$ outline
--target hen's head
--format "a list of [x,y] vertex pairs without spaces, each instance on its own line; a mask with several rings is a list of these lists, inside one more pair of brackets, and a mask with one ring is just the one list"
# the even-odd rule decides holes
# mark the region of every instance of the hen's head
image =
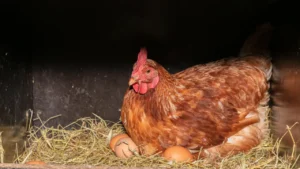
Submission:
[[147,59],[147,52],[145,48],[142,48],[139,53],[137,62],[135,63],[133,69],[129,83],[129,86],[132,86],[136,93],[145,94],[150,89],[155,88],[159,81],[158,71],[156,70],[154,61],[148,60]]

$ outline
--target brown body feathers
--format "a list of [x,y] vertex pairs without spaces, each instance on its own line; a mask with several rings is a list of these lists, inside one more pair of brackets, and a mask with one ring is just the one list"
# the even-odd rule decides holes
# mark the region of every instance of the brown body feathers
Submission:
[[[214,156],[219,155],[223,156],[242,151],[246,151],[259,144],[266,129],[264,121],[268,107],[269,96],[268,92],[269,86],[268,81],[271,75],[271,63],[269,58],[251,55],[250,56],[233,59],[222,60],[202,65],[197,65],[175,74],[170,74],[160,65],[154,61],[149,59],[144,63],[146,67],[151,67],[159,77],[159,81],[155,87],[145,89],[143,94],[137,92],[130,87],[125,94],[121,114],[122,121],[128,133],[135,143],[141,147],[141,153],[148,155],[161,151],[168,147],[176,145],[184,146],[194,152],[203,149],[202,156]],[[136,79],[142,87],[143,82]]]

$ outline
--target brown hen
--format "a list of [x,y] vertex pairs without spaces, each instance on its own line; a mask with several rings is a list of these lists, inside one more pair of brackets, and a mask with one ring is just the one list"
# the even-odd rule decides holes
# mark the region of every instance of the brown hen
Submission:
[[[149,155],[157,152],[162,151],[171,146],[179,145],[188,148],[191,152],[196,153],[202,149],[201,154],[204,157],[226,156],[249,150],[259,144],[267,129],[264,122],[268,109],[269,94],[268,92],[272,66],[269,57],[252,56],[254,55],[237,58],[224,59],[219,61],[201,65],[197,65],[175,74],[171,74],[159,64],[153,60],[147,59],[147,51],[143,47],[138,55],[138,59],[134,66],[129,85],[130,86],[125,94],[121,111],[121,118],[127,132],[133,140],[140,148],[142,154]],[[259,43],[257,39],[244,43],[247,45],[254,43]],[[262,36],[257,33],[252,36]]]

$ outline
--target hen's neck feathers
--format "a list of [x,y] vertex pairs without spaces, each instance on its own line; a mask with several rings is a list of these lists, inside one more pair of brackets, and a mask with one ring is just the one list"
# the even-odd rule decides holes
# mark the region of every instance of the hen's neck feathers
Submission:
[[[179,95],[176,79],[165,69],[162,66],[151,60],[151,64],[155,63],[155,67],[158,72],[158,76],[160,77],[160,80],[158,84],[155,88],[145,95],[143,96],[147,98],[146,100],[156,104],[145,104],[145,109],[150,111],[145,113],[151,113],[153,117],[155,115],[158,119],[162,119],[167,117],[174,116],[175,113],[177,108],[176,107],[174,103],[179,100],[178,99],[178,93]],[[154,107],[147,107],[147,105],[156,106]],[[154,112],[149,112],[154,110],[158,110]]]

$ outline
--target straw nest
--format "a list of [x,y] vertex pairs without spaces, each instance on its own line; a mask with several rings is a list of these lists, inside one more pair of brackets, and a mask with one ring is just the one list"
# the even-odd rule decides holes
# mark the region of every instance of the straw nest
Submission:
[[[29,129],[29,136],[23,153],[17,155],[15,162],[18,163],[25,163],[29,161],[39,160],[51,164],[78,165],[86,164],[98,166],[150,167],[157,168],[163,167],[174,168],[288,168],[286,169],[295,167],[296,162],[299,157],[294,150],[292,152],[283,156],[279,156],[280,138],[275,141],[271,137],[271,135],[267,136],[259,146],[246,153],[242,153],[231,157],[223,158],[217,161],[211,161],[204,159],[200,159],[190,163],[172,163],[165,160],[158,154],[149,157],[141,156],[135,156],[128,159],[119,159],[109,147],[109,142],[112,136],[125,132],[121,122],[115,123],[103,120],[100,116],[95,115],[92,117],[82,118],[66,126],[48,127],[42,125],[38,127],[34,126]],[[289,135],[289,131],[287,131],[287,136]]]

